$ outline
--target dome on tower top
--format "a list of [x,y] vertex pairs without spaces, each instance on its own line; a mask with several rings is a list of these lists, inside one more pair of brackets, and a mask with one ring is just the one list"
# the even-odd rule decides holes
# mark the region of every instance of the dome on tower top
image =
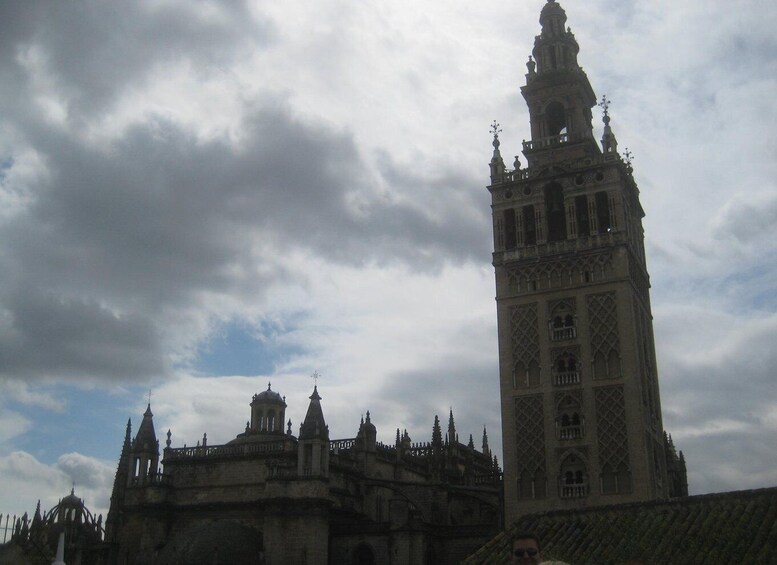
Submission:
[[267,390],[255,395],[252,400],[265,403],[273,403],[281,405],[286,406],[285,400],[281,396],[280,394],[276,392],[271,390],[271,383],[268,384]]
[[550,20],[554,16],[561,19],[561,26],[566,22],[566,14],[563,8],[554,0],[548,0],[548,1],[541,11],[540,18],[540,24],[544,27]]

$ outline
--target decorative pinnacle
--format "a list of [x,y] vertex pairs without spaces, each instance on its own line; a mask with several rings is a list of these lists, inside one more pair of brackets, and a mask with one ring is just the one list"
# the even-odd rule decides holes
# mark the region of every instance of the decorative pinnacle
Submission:
[[608,111],[611,101],[606,98],[606,95],[603,95],[601,100],[598,104],[603,110],[603,122],[608,126],[610,119]]
[[498,134],[502,132],[502,130],[499,123],[498,123],[495,119],[491,125],[490,131],[493,135],[495,139],[498,139]]
[[634,156],[632,152],[627,148],[624,149],[623,156],[624,154],[626,164],[630,167],[634,158]]

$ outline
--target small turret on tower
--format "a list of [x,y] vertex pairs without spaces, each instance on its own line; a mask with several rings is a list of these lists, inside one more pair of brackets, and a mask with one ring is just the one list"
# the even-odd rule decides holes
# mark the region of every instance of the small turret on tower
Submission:
[[143,484],[151,480],[157,474],[159,459],[159,444],[155,432],[152,413],[149,402],[136,436],[132,443],[130,461],[131,466],[128,480],[131,485]]
[[284,430],[283,425],[285,418],[285,410],[287,406],[285,399],[278,392],[272,391],[270,382],[266,390],[254,396],[251,403],[251,415],[250,432],[262,434],[280,435],[284,435]]
[[608,110],[609,110],[610,101],[603,95],[601,100],[598,104],[603,110],[603,115],[602,119],[604,124],[604,129],[601,141],[602,147],[602,151],[605,153],[617,153],[617,141],[613,132],[610,126],[610,118]]
[[500,143],[498,135],[502,131],[498,123],[494,121],[491,127],[491,132],[493,135],[493,140],[492,144],[494,148],[493,155],[490,163],[491,179],[493,183],[500,181],[505,172],[505,165],[500,152]]
[[304,420],[300,427],[298,458],[298,476],[328,476],[329,466],[329,429],[325,422],[320,402],[321,398],[315,385],[310,400],[309,406]]

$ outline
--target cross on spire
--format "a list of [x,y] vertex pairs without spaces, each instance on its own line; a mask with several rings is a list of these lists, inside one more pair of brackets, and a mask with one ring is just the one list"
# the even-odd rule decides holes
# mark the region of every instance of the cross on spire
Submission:
[[317,370],[316,370],[309,376],[314,379],[314,386],[318,387],[317,386],[317,381],[320,377],[321,376]]
[[148,400],[148,405],[150,406],[151,397],[152,395],[152,390],[150,386],[148,392],[147,396]]

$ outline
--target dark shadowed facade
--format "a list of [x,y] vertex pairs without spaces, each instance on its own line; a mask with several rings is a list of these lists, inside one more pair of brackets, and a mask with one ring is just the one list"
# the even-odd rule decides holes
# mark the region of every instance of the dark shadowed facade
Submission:
[[286,400],[269,388],[252,398],[250,419],[242,433],[225,445],[208,446],[206,435],[196,447],[172,448],[169,430],[166,448],[160,453],[150,408],[146,412],[133,440],[128,426],[107,517],[105,541],[110,548],[110,563],[126,564],[229,563],[260,564],[446,564],[459,562],[496,534],[500,527],[500,470],[490,452],[484,430],[483,451],[459,442],[451,412],[445,440],[436,416],[430,443],[412,444],[407,433],[397,432],[395,444],[388,447],[376,441],[376,431],[368,412],[353,439],[330,440],[318,390],[314,389],[298,438],[291,434],[291,421],[284,428]]

